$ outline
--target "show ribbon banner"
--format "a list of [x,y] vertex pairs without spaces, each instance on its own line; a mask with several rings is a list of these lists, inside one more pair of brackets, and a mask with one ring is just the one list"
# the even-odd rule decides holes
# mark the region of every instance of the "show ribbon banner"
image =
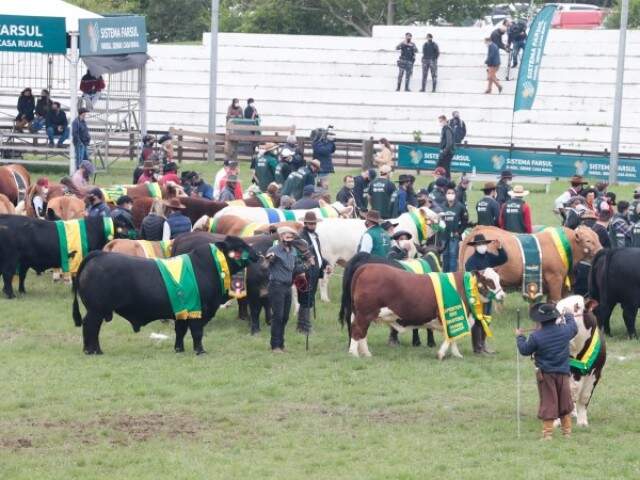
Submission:
[[[598,180],[609,178],[609,157],[604,155],[587,155],[541,152],[523,149],[470,147],[456,148],[452,163],[452,171],[499,175],[502,170],[511,170],[515,176],[524,176],[558,178],[569,178],[575,174]],[[419,170],[434,170],[438,158],[439,147],[430,145],[400,145],[398,147],[398,167],[402,169]],[[618,178],[621,182],[640,183],[640,158],[620,157],[618,169]]]
[[538,88],[538,80],[541,63],[548,34],[556,9],[556,5],[546,5],[540,11],[534,19],[530,27],[519,70],[514,100],[514,112],[520,110],[531,110],[533,105]]
[[57,54],[66,54],[66,31],[65,18],[58,17],[19,16],[5,15],[0,15],[0,51],[31,52]]
[[146,27],[145,17],[140,16],[124,16],[120,17],[114,17],[79,20],[80,46],[80,57],[92,56],[119,55],[135,53],[143,53],[147,52]]

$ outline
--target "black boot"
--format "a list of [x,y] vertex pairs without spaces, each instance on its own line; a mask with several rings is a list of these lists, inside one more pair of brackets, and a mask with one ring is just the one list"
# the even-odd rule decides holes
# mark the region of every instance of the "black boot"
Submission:
[[478,324],[480,323],[476,323],[471,327],[472,345],[474,354],[478,354],[479,355],[483,353],[483,344],[481,335],[482,333],[482,326]]
[[410,75],[407,75],[405,78],[405,91],[410,91],[409,87],[410,79]]
[[412,334],[413,335],[412,340],[412,344],[414,347],[418,347],[421,346],[421,341],[419,333],[419,329],[413,329]]
[[436,80],[433,80],[432,91],[432,93],[435,93],[436,91],[436,87],[437,83]]

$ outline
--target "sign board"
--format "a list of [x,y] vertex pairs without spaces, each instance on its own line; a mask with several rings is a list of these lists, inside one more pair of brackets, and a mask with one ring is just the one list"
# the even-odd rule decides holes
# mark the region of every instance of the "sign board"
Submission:
[[145,16],[123,16],[121,17],[114,17],[91,19],[79,19],[80,47],[80,57],[95,56],[118,55],[134,53],[143,53],[147,51],[146,30]]
[[[574,175],[579,175],[596,179],[609,179],[609,156],[538,152],[524,149],[496,149],[480,147],[461,147],[456,149],[452,162],[452,171],[470,172],[499,175],[502,170],[510,170],[517,176],[551,177],[568,178]],[[398,168],[418,170],[422,169],[434,170],[440,150],[437,146],[422,145],[398,145]],[[618,177],[621,182],[640,182],[640,158],[619,158]]]
[[66,31],[65,18],[59,17],[20,16],[0,15],[0,51],[31,52],[62,54],[66,53]]

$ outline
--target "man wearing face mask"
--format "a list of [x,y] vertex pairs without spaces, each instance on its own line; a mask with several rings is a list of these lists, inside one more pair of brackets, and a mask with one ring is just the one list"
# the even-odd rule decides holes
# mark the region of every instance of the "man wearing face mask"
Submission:
[[498,222],[500,210],[500,206],[496,200],[496,186],[495,182],[486,182],[483,189],[484,197],[480,199],[476,205],[477,219],[477,224],[485,226],[498,226]]
[[454,152],[454,144],[455,146],[453,131],[447,120],[446,116],[441,115],[437,118],[441,127],[440,152],[437,164],[437,166],[445,169],[447,178],[450,178],[450,173],[451,163]]
[[[506,252],[498,240],[489,240],[482,234],[478,234],[467,244],[475,249],[474,254],[465,262],[465,271],[480,271],[489,268],[494,268],[507,262],[508,258]],[[496,353],[486,347],[486,334],[481,324],[477,321],[472,328],[472,341],[473,349],[475,354],[492,354]],[[485,303],[483,313],[488,324],[491,322],[492,302]],[[488,251],[488,246],[493,244],[497,248],[497,255]]]
[[389,252],[387,258],[400,261],[401,260],[408,260],[408,253],[411,248],[411,243],[412,236],[408,231],[400,230],[392,235],[392,239],[393,243]]
[[468,222],[468,213],[466,207],[456,199],[455,187],[451,183],[446,192],[446,203],[442,206],[443,210],[441,216],[445,223],[445,229],[444,236],[446,243],[445,250],[443,256],[443,272],[453,272],[457,271],[458,263],[458,254],[460,238],[467,226]]
[[513,178],[512,172],[508,170],[502,171],[498,182],[496,186],[496,195],[495,199],[501,207],[505,203],[510,199],[509,192],[511,189],[511,185]]

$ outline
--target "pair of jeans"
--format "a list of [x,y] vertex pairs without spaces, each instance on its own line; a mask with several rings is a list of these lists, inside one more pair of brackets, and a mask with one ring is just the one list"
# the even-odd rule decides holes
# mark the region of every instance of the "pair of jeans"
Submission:
[[429,72],[431,73],[432,81],[432,90],[435,91],[437,83],[437,59],[422,59],[422,82],[421,91],[425,91]]
[[76,168],[79,168],[80,163],[84,160],[89,160],[88,149],[88,145],[86,145],[81,142],[74,143],[76,164]]
[[525,41],[521,40],[519,41],[514,41],[513,44],[513,48],[511,54],[512,67],[516,67],[518,64],[518,58],[520,50],[523,50],[525,46]]
[[43,117],[37,117],[32,121],[31,126],[31,131],[35,133],[41,130],[45,127],[45,118]]
[[291,284],[270,281],[268,289],[269,299],[272,313],[271,318],[271,349],[284,348],[284,336],[285,328],[289,318],[292,298],[291,291]]
[[455,237],[450,237],[447,242],[447,244],[443,256],[443,272],[453,272],[457,271],[458,263],[459,238]]
[[69,128],[66,126],[62,133],[61,133],[54,128],[51,126],[46,128],[48,138],[50,144],[53,144],[55,137],[59,137],[58,141],[58,145],[61,146],[68,139],[69,135]]

